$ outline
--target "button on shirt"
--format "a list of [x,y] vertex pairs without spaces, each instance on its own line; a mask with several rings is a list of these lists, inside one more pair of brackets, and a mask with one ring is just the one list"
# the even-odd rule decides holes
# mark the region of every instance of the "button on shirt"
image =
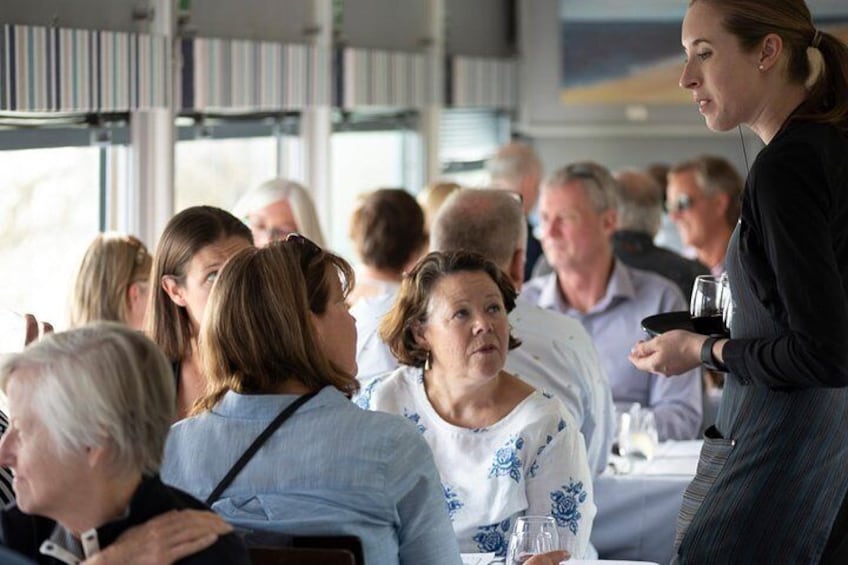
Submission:
[[[225,490],[212,508],[237,527],[297,535],[354,535],[361,538],[366,564],[459,564],[460,557],[431,450],[412,424],[397,416],[361,410],[334,387],[327,387],[301,407],[271,436]],[[168,437],[162,469],[163,480],[204,500],[244,451],[279,412],[298,397],[291,395],[244,395],[229,391],[211,411],[175,423]]]
[[542,307],[569,315],[580,321],[595,343],[602,364],[611,384],[613,398],[619,410],[626,411],[631,403],[638,402],[654,411],[660,441],[672,439],[694,439],[698,434],[702,413],[700,368],[670,378],[662,377],[638,370],[627,358],[634,343],[646,337],[641,328],[641,320],[648,316],[663,312],[688,310],[681,293],[671,281],[652,273],[630,268],[616,260],[604,297],[585,314],[571,307],[565,302],[555,273],[533,279],[524,285],[520,296]]

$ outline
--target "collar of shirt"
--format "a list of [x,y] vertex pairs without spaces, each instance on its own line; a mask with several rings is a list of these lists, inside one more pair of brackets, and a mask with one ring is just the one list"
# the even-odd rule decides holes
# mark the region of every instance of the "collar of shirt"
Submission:
[[565,299],[560,290],[557,275],[552,273],[541,289],[538,302],[539,306],[565,313],[574,317],[580,318],[604,311],[621,301],[634,298],[636,293],[634,285],[628,269],[620,260],[615,259],[612,273],[604,295],[589,311],[584,314],[571,307]]
[[[232,391],[228,391],[218,404],[213,408],[212,412],[223,417],[236,417],[242,419],[265,420],[274,418],[287,406],[301,395],[291,394],[243,394]],[[333,386],[326,386],[315,397],[299,408],[297,412],[304,412],[325,405],[336,405],[351,401]]]

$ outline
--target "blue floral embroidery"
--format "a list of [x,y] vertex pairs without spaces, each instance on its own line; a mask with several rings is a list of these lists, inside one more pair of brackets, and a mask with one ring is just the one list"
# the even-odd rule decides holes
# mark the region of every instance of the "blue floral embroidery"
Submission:
[[518,452],[524,447],[524,440],[519,436],[510,439],[505,446],[496,451],[489,474],[490,478],[507,475],[518,483],[521,477],[521,469],[522,463]]
[[563,485],[561,490],[550,493],[550,497],[552,501],[551,514],[556,521],[558,527],[567,527],[573,534],[577,534],[580,519],[582,515],[579,511],[579,505],[583,504],[587,498],[587,493],[584,488],[582,481],[574,482],[573,478],[568,485]]
[[379,384],[380,380],[379,378],[376,378],[369,383],[368,383],[364,390],[361,391],[355,402],[359,407],[366,410],[370,409],[371,399],[372,394],[375,387]]
[[456,492],[449,486],[443,484],[443,490],[448,510],[450,520],[453,521],[455,515],[458,510],[465,506],[464,504],[459,498]]
[[557,431],[561,431],[566,428],[566,423],[564,422],[561,418],[558,424]]
[[415,424],[419,432],[423,434],[426,430],[426,427],[420,423],[420,415],[416,412],[409,413],[405,406],[402,415]]
[[473,541],[477,543],[478,551],[485,553],[495,553],[497,557],[505,557],[507,549],[507,540],[506,535],[510,530],[512,521],[508,518],[498,524],[494,524],[487,526],[478,527],[478,533],[473,536]]
[[553,397],[554,396],[546,391],[542,391],[542,395],[546,398],[548,399],[552,399]]
[[539,447],[536,454],[536,458],[531,465],[527,473],[527,476],[532,478],[537,474],[539,467],[538,458],[549,444],[550,444],[554,436],[550,435],[547,435],[545,444]]

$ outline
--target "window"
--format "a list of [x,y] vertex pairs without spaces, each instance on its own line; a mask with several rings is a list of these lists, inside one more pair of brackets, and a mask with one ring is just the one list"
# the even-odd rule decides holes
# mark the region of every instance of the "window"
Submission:
[[204,119],[180,117],[177,121],[178,140],[175,150],[175,213],[191,206],[205,204],[231,210],[240,196],[249,189],[278,175],[292,175],[302,159],[300,140],[297,136],[299,117],[292,115],[268,117],[235,116]]
[[252,187],[276,175],[276,140],[271,136],[256,138],[216,139],[204,139],[177,142],[175,154],[175,212],[196,205],[205,204],[231,210],[239,196]]
[[17,312],[28,312],[61,328],[67,325],[68,300],[78,265],[87,246],[100,228],[100,147],[82,146],[0,151],[0,169],[3,173],[0,191],[0,272],[4,278],[0,289],[0,307]]
[[330,248],[355,263],[356,259],[348,234],[350,214],[355,207],[358,195],[380,188],[404,188],[412,193],[420,190],[420,181],[415,178],[420,170],[416,134],[409,130],[394,129],[375,131],[350,131],[334,133],[331,138],[332,171],[331,180],[332,208],[330,212],[331,226],[323,226]]
[[439,157],[442,168],[442,179],[452,181],[465,186],[477,187],[486,185],[489,181],[489,176],[485,169],[485,161],[494,154],[499,146],[509,141],[509,119],[505,113],[492,110],[460,109],[445,109],[442,113],[440,139]]

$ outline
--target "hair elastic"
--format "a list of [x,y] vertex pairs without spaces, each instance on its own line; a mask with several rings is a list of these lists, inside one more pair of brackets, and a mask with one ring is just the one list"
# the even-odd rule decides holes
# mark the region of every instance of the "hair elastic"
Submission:
[[816,29],[812,40],[810,45],[814,48],[818,49],[819,46],[821,41],[822,35],[820,30]]

